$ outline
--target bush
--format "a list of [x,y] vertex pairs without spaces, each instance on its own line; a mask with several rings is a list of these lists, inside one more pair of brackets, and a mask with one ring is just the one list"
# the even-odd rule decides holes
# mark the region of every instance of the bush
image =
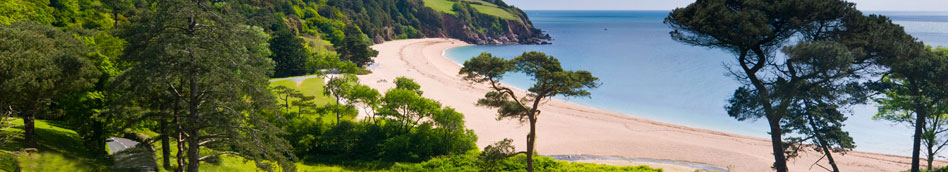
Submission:
[[[478,156],[480,153],[476,150],[472,150],[462,155],[448,156],[443,156],[419,163],[406,164],[400,163],[395,164],[390,171],[526,171],[526,155],[520,155],[505,159],[500,163],[496,170],[492,170],[484,169],[479,162]],[[535,171],[595,171],[606,172],[617,171],[640,172],[661,172],[661,169],[656,169],[645,166],[623,166],[625,167],[594,164],[559,161],[549,157],[540,156],[536,156],[534,163]]]

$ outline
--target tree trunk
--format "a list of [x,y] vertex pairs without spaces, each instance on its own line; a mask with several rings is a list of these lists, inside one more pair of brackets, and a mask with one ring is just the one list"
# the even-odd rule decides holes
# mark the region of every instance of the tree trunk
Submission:
[[530,131],[527,137],[527,170],[528,172],[532,172],[534,171],[533,166],[533,157],[535,152],[536,126],[536,118],[531,116],[529,120],[530,124]]
[[818,136],[817,140],[822,143],[820,143],[825,155],[827,156],[828,162],[831,166],[833,170],[833,172],[840,172],[840,171],[833,157],[832,158],[832,154],[827,145],[827,143],[820,138]]
[[178,128],[177,133],[177,139],[176,139],[178,151],[177,149],[177,158],[176,158],[178,166],[175,170],[175,172],[183,172],[185,168],[186,164],[185,159],[185,153],[186,151],[184,141],[184,135],[182,132],[182,127],[179,122],[178,117],[174,117],[174,121],[173,122],[177,127]]
[[[826,155],[828,160],[828,162],[831,166],[833,170],[833,172],[838,172],[840,171],[833,157],[828,144],[821,136],[818,132],[815,132],[814,135],[819,145],[823,150],[824,155]],[[809,119],[809,123],[814,132],[818,130],[818,129],[812,116],[811,116],[807,119]]]
[[779,119],[768,119],[770,126],[770,132],[773,152],[775,160],[773,167],[778,172],[787,172],[788,170],[786,163],[786,158],[784,152],[784,146],[782,140],[782,129],[780,128]]
[[[916,110],[916,123],[915,130],[913,138],[913,146],[912,159],[911,172],[918,172],[920,168],[919,167],[921,139],[924,127],[925,127],[925,118],[927,118],[927,112],[923,105],[917,105]],[[921,102],[916,101],[920,104]]]
[[34,142],[35,143],[33,138],[35,134],[35,126],[34,121],[35,123],[35,114],[31,113],[27,112],[29,113],[24,113],[23,119],[24,121],[24,139],[25,145],[33,146]]
[[199,172],[200,157],[199,146],[200,148],[198,136],[196,131],[189,131],[189,135],[190,135],[187,140],[188,148],[187,152],[188,160],[188,169],[187,167],[188,172]]
[[338,125],[341,119],[340,112],[339,113],[340,107],[340,103],[339,96],[335,94],[339,94],[338,93],[334,93],[336,99],[336,107],[334,109],[336,117],[336,125]]
[[162,116],[160,120],[160,128],[159,126],[162,148],[162,164],[165,168],[169,168],[171,167],[170,162],[170,142],[168,128],[168,122],[165,116]]
[[[192,75],[189,82],[190,88],[190,95],[186,102],[188,102],[188,107],[189,111],[186,129],[186,141],[188,145],[187,150],[188,165],[187,172],[199,172],[200,159],[199,144],[199,134],[200,126],[198,126],[198,122],[200,118],[199,111],[199,104],[200,100],[198,100],[199,94],[198,87],[196,81],[196,76]],[[192,74],[195,74],[194,69],[192,69]],[[192,55],[192,60],[194,58]]]
[[289,99],[290,93],[287,93],[284,98],[284,105],[285,111],[284,113],[288,114],[289,108]]
[[931,171],[932,169],[932,165],[935,154],[932,149],[932,146],[935,144],[930,144],[926,147],[928,148],[927,165],[927,170]]
[[757,62],[751,67],[747,66],[750,65],[745,61],[747,53],[742,51],[739,58],[739,62],[743,70],[757,91],[760,99],[764,107],[765,114],[769,123],[773,153],[775,162],[774,162],[773,167],[778,172],[787,172],[788,170],[786,163],[786,158],[784,152],[784,146],[782,142],[782,130],[779,122],[783,116],[782,114],[777,114],[773,108],[768,96],[770,96],[767,88],[761,80],[756,75],[757,72],[767,64],[767,57],[763,50],[758,47],[751,50],[758,57]]

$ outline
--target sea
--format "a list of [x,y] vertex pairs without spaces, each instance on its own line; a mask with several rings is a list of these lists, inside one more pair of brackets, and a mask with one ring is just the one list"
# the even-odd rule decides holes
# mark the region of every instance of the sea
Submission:
[[[741,85],[729,73],[727,67],[735,63],[734,55],[719,49],[691,46],[672,40],[669,34],[671,30],[663,21],[670,11],[526,11],[535,27],[541,29],[553,37],[552,44],[546,45],[477,45],[452,48],[443,53],[458,64],[485,51],[499,57],[512,58],[528,51],[539,51],[558,58],[566,70],[587,70],[600,79],[602,86],[591,90],[591,97],[555,97],[574,103],[642,118],[674,124],[763,138],[769,138],[766,119],[740,121],[728,116],[724,108],[733,91]],[[844,128],[853,137],[859,151],[911,156],[913,130],[904,124],[872,119],[877,110],[874,104],[852,106],[843,110],[849,115]],[[919,40],[934,46],[948,46],[948,12],[866,12],[864,13],[886,15]],[[532,85],[531,80],[523,74],[513,74],[506,77],[503,82],[519,88],[527,88]]]

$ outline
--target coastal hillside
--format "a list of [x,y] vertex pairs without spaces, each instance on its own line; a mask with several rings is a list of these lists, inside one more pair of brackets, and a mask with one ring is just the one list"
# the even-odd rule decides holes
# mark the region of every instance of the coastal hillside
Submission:
[[[410,38],[439,37],[454,38],[477,44],[514,44],[518,43],[529,44],[545,43],[549,36],[544,34],[538,29],[534,28],[526,14],[518,8],[508,5],[500,0],[330,0],[323,4],[315,4],[318,15],[332,19],[339,19],[353,23],[359,26],[367,36],[377,43],[389,40]],[[304,19],[299,23],[310,23],[308,19]],[[304,12],[296,16],[307,16]],[[303,9],[310,5],[302,4]],[[335,14],[343,14],[341,17]]]
[[270,24],[274,22],[266,16],[274,16],[300,35],[316,36],[333,44],[337,44],[346,36],[343,28],[347,25],[355,25],[365,34],[365,39],[375,43],[398,39],[437,37],[454,38],[477,44],[515,44],[520,43],[529,44],[544,43],[549,37],[534,27],[524,12],[499,0],[335,0],[308,1],[239,1],[243,4],[240,10],[251,19],[262,24]]

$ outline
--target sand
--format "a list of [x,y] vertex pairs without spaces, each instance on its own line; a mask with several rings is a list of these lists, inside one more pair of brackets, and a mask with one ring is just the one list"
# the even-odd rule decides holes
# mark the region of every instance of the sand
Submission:
[[[551,100],[539,107],[544,113],[538,118],[537,131],[537,152],[542,155],[591,155],[670,160],[706,164],[734,171],[745,172],[771,171],[773,158],[769,139],[739,135],[664,123],[606,111],[558,100]],[[477,145],[482,147],[506,138],[514,139],[518,151],[525,149],[525,137],[529,127],[514,120],[496,120],[496,110],[474,105],[488,91],[487,86],[464,81],[458,73],[460,66],[442,55],[445,49],[469,45],[461,41],[452,39],[430,38],[391,41],[371,46],[380,52],[369,75],[360,76],[360,82],[383,92],[394,87],[393,80],[399,76],[411,77],[422,86],[424,96],[438,101],[445,106],[450,106],[465,114],[466,125],[478,135]],[[910,169],[910,157],[853,151],[844,155],[834,154],[842,171],[900,171]],[[823,155],[809,150],[787,163],[791,171],[826,171],[813,164]],[[945,166],[948,162],[938,161],[936,166]],[[823,160],[818,163],[828,168],[827,161]]]

